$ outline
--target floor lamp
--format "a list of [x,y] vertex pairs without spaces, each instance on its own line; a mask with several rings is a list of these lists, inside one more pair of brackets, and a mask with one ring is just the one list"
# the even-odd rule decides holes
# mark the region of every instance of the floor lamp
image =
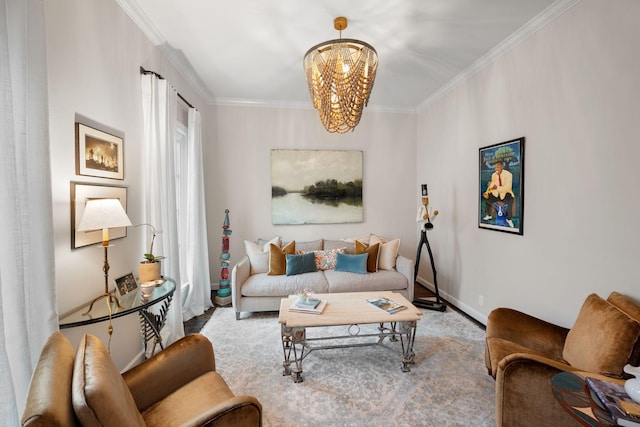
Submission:
[[83,214],[78,227],[78,231],[89,231],[102,230],[102,246],[104,249],[104,260],[103,264],[104,280],[104,293],[92,301],[87,311],[82,315],[87,315],[93,307],[94,303],[102,298],[108,298],[108,303],[114,302],[121,308],[118,298],[113,294],[108,292],[108,272],[110,267],[108,261],[109,233],[109,228],[124,227],[132,225],[119,199],[93,199],[86,202]]
[[439,211],[434,211],[433,214],[429,214],[428,203],[428,197],[427,184],[422,184],[422,206],[419,208],[417,222],[424,222],[421,232],[421,239],[418,245],[414,271],[414,283],[416,282],[418,274],[421,255],[423,245],[425,245],[429,254],[432,271],[435,290],[435,300],[427,298],[418,298],[414,299],[413,304],[419,307],[439,311],[446,311],[446,304],[440,297],[437,279],[437,274],[433,256],[427,236],[427,231],[433,229],[433,224],[431,221],[431,216],[436,217]]

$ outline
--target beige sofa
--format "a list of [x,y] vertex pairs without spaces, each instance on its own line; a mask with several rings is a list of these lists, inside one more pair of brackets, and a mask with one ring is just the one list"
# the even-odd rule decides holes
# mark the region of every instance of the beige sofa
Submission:
[[[398,254],[399,239],[390,240],[379,236],[372,236],[368,239],[348,241],[320,239],[302,242],[294,241],[296,254],[314,252],[316,256],[342,250],[346,255],[369,250],[368,267],[369,271],[365,274],[341,271],[332,268],[292,275],[280,274],[275,275],[268,272],[272,260],[269,250],[271,244],[283,249],[292,243],[282,245],[278,237],[269,241],[245,242],[246,255],[233,267],[231,274],[232,303],[236,314],[236,319],[240,319],[242,312],[250,312],[278,311],[281,299],[306,289],[318,293],[381,291],[393,291],[401,294],[412,302],[414,296],[413,261]],[[377,244],[378,249],[377,254],[371,253]]]
[[496,427],[535,426],[581,426],[555,399],[551,386],[552,377],[562,371],[582,371],[582,375],[592,373],[614,378],[623,378],[623,366],[628,363],[637,366],[640,362],[640,305],[618,292],[612,292],[606,300],[595,294],[588,295],[571,329],[564,328],[515,310],[507,308],[497,308],[490,313],[487,323],[485,360],[488,373],[496,378]]

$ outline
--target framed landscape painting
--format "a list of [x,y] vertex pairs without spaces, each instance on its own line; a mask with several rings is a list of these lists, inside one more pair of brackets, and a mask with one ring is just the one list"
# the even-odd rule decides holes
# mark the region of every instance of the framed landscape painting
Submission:
[[272,149],[271,154],[271,179],[272,221],[273,225],[291,224],[359,223],[364,221],[362,200],[363,180],[363,151],[349,150],[290,150]]
[[479,183],[478,206],[478,226],[482,228],[522,235],[523,231],[524,169],[524,149],[525,137],[516,139],[485,147],[479,149]]
[[118,137],[76,122],[76,174],[81,175],[108,178],[124,180],[123,139]]

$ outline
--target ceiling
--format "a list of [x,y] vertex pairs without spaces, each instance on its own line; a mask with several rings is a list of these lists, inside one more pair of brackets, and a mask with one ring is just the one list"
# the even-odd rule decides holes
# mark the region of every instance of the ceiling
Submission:
[[342,37],[360,39],[374,46],[379,56],[377,76],[369,104],[370,108],[413,111],[462,73],[466,72],[507,40],[526,37],[526,28],[546,22],[543,18],[568,0],[410,0],[241,0],[227,1],[195,0],[116,0],[149,38],[164,51],[181,72],[190,74],[189,80],[208,103],[251,103],[255,104],[311,106],[302,63],[304,54],[311,46],[330,39],[340,38],[333,26],[334,17],[345,16],[348,20],[348,28],[342,32]]

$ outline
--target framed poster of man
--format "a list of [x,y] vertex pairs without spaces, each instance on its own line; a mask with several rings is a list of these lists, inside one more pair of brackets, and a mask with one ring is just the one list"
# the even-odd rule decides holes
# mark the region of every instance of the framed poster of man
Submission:
[[520,138],[489,146],[479,148],[479,184],[478,207],[478,227],[482,228],[522,235],[523,231],[524,169],[524,149],[525,137]]

